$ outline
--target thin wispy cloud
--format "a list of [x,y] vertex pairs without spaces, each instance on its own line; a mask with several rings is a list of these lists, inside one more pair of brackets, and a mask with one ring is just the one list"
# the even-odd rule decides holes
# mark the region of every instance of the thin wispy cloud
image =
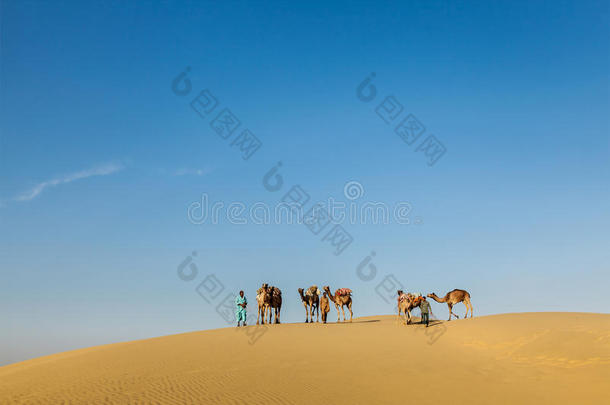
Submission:
[[211,170],[209,169],[192,169],[182,168],[173,172],[173,175],[176,176],[192,175],[201,176],[205,175],[211,172]]
[[29,190],[18,195],[14,199],[14,201],[29,201],[37,197],[46,189],[58,186],[59,185],[96,176],[103,176],[112,174],[120,171],[125,167],[121,164],[110,163],[69,174],[64,176],[45,181],[37,184]]

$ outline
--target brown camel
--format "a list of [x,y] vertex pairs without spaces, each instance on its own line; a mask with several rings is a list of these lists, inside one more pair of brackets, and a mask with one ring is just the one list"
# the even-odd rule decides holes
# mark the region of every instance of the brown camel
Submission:
[[299,288],[298,291],[306,311],[306,323],[310,322],[313,323],[313,314],[315,310],[317,313],[317,322],[319,322],[319,303],[318,288],[315,286],[311,286],[307,291],[305,295],[303,288]]
[[458,319],[460,319],[458,315],[452,312],[452,307],[458,303],[463,302],[466,307],[466,313],[464,318],[466,318],[470,309],[471,317],[472,319],[473,315],[473,308],[470,299],[470,295],[467,291],[459,289],[454,289],[446,294],[443,298],[439,298],[435,293],[428,294],[427,296],[431,298],[440,303],[447,303],[449,310],[449,322],[451,319],[451,315],[453,315]]
[[274,287],[268,287],[267,293],[270,297],[269,323],[271,323],[271,312],[274,311],[274,323],[279,324],[280,322],[280,314],[282,303],[282,298],[281,291],[279,288],[272,286]]
[[329,300],[328,296],[326,292],[324,292],[322,297],[320,299],[320,309],[322,313],[322,319],[323,323],[327,323],[327,317],[328,313],[330,310]]
[[411,324],[411,312],[414,308],[419,307],[424,298],[418,295],[417,297],[410,293],[405,294],[402,290],[398,290],[398,316],[400,316],[402,312],[406,318],[406,324]]
[[346,305],[350,313],[350,322],[352,322],[353,313],[352,310],[352,304],[351,291],[347,294],[343,295],[338,294],[341,290],[337,290],[333,296],[331,292],[329,286],[324,286],[323,288],[332,302],[334,303],[337,311],[338,318],[337,322],[340,322],[340,314],[339,309],[340,307],[343,314],[343,321],[346,321],[344,307]]
[[269,286],[264,282],[261,287],[257,291],[257,295],[256,297],[258,305],[257,320],[256,324],[259,325],[259,315],[260,317],[260,323],[263,324],[265,323],[265,316],[268,309],[270,312],[271,296],[268,291]]

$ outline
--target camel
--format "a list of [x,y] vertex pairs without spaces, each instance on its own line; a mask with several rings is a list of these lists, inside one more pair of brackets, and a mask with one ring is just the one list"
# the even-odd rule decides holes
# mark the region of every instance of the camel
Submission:
[[267,292],[270,296],[269,317],[269,323],[271,323],[271,312],[274,311],[274,323],[279,324],[280,322],[280,314],[282,303],[282,298],[280,289],[276,287],[268,287]]
[[317,322],[319,322],[319,302],[318,289],[316,286],[312,286],[308,289],[307,294],[302,293],[304,292],[303,288],[299,288],[298,291],[302,300],[304,307],[306,311],[306,323],[310,322],[313,323],[313,314],[315,310],[317,314]]
[[[410,294],[406,294],[401,290],[396,291],[398,295],[397,302],[398,316],[400,320],[401,315],[407,316],[407,314],[410,314],[410,309],[407,308],[410,306]],[[408,316],[406,322],[408,325],[409,321],[409,317]]]
[[327,317],[328,313],[330,310],[329,300],[328,296],[326,292],[324,292],[322,297],[320,299],[320,309],[322,312],[322,319],[323,323],[327,323]]
[[417,297],[409,293],[405,293],[401,290],[397,290],[398,298],[398,313],[399,319],[402,312],[406,318],[406,324],[411,324],[411,310],[419,306],[423,300],[422,296]]
[[443,298],[439,298],[435,293],[428,294],[427,296],[433,299],[437,302],[442,303],[447,303],[449,310],[449,317],[448,321],[450,321],[453,314],[457,319],[460,319],[458,315],[452,312],[452,307],[458,303],[463,302],[466,307],[466,313],[464,318],[466,318],[470,309],[471,317],[472,319],[473,315],[473,308],[470,299],[470,295],[467,291],[459,289],[454,289],[446,294]]
[[256,324],[259,325],[259,315],[260,317],[260,323],[263,324],[265,323],[265,316],[268,310],[271,311],[270,305],[271,303],[271,296],[269,293],[269,287],[267,283],[263,283],[261,287],[257,291],[257,295],[256,297],[258,305],[257,320]]
[[343,321],[346,321],[344,307],[346,305],[350,313],[350,322],[352,322],[353,313],[352,310],[352,303],[351,292],[346,295],[342,295],[336,294],[341,290],[337,290],[333,296],[331,292],[329,286],[324,286],[323,288],[326,293],[330,299],[335,305],[337,312],[338,319],[337,322],[340,322],[340,314],[339,309],[340,307],[343,314]]

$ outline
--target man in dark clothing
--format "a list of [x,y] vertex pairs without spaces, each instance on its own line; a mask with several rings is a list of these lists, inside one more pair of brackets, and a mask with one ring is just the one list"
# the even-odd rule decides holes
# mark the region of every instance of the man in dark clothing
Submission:
[[429,324],[429,319],[430,305],[425,296],[424,296],[422,301],[420,305],[421,317],[421,323],[425,323],[427,328]]

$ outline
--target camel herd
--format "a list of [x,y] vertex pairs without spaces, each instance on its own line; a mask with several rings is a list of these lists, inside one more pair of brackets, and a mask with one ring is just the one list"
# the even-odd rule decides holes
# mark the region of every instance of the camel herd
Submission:
[[[337,289],[333,295],[329,286],[324,286],[322,291],[314,284],[306,290],[299,288],[298,292],[306,312],[306,323],[313,323],[313,315],[316,314],[316,322],[319,322],[320,310],[322,314],[322,322],[326,323],[327,315],[330,310],[330,301],[334,304],[337,311],[337,322],[340,322],[342,312],[344,322],[346,321],[345,312],[346,306],[350,314],[350,323],[353,317],[352,306],[352,291],[347,288]],[[257,324],[262,323],[270,323],[274,314],[274,323],[280,323],[280,315],[282,303],[282,291],[278,288],[264,283],[257,291],[256,301],[258,305]],[[426,296],[440,303],[447,303],[449,311],[449,322],[452,315],[459,318],[453,311],[453,306],[461,302],[466,306],[465,319],[469,311],[472,318],[473,310],[470,299],[470,295],[466,290],[454,289],[441,298],[434,293],[430,293]],[[411,323],[411,311],[420,306],[424,298],[421,294],[417,295],[398,290],[398,316],[403,315],[407,324]]]
[[[471,319],[473,315],[473,308],[470,299],[470,295],[467,291],[459,289],[454,289],[441,298],[434,293],[427,294],[427,297],[431,298],[440,303],[447,303],[449,311],[449,317],[448,321],[450,321],[452,315],[459,319],[459,316],[452,311],[454,305],[463,302],[466,308],[466,313],[463,318],[466,318],[470,310]],[[402,314],[406,317],[406,322],[407,324],[411,323],[411,310],[420,306],[424,299],[424,298],[421,294],[417,295],[409,293],[405,293],[401,290],[397,290],[398,298],[398,317]]]
[[271,323],[272,311],[275,315],[274,322],[280,324],[280,314],[282,303],[282,294],[279,288],[264,283],[257,291],[257,295],[256,297],[258,305],[257,324],[259,324],[259,317],[260,315],[262,325],[265,323],[265,316],[268,315],[268,319],[267,323]]
[[329,286],[323,286],[323,292],[319,290],[317,286],[313,285],[304,292],[303,288],[298,289],[299,294],[306,312],[306,318],[305,322],[313,322],[313,313],[316,312],[316,322],[319,322],[319,313],[322,309],[322,320],[325,324],[327,320],[327,315],[330,310],[329,300],[333,302],[337,311],[337,322],[340,322],[340,314],[339,309],[341,309],[343,316],[343,321],[346,322],[345,311],[346,306],[350,314],[350,323],[353,317],[352,306],[351,290],[344,288],[336,290],[334,295],[332,294]]
[[[346,306],[350,314],[350,323],[353,317],[352,306],[351,290],[346,288],[337,289],[333,295],[329,286],[324,286],[322,293],[315,284],[306,290],[299,288],[298,290],[306,312],[306,323],[313,322],[313,314],[316,313],[316,322],[319,322],[320,309],[322,312],[322,321],[326,324],[327,315],[330,310],[329,300],[333,302],[337,310],[338,317],[337,321],[340,322],[340,316],[339,309],[341,309],[343,316],[343,321],[346,322],[345,311]],[[257,324],[272,323],[272,312],[274,315],[273,323],[280,323],[280,316],[282,301],[282,294],[279,288],[264,283],[257,291],[256,299],[258,305],[257,320]]]

